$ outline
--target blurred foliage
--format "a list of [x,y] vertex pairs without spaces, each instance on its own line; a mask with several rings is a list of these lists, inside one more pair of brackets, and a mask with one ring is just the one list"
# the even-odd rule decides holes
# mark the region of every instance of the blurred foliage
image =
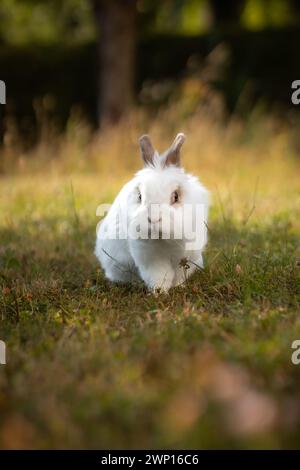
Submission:
[[208,0],[168,0],[161,2],[150,0],[139,0],[137,4],[138,12],[142,20],[142,32],[152,34],[159,33],[180,34],[192,35],[207,32],[211,23],[211,14]]
[[[247,0],[238,27],[224,29],[216,26],[210,0],[137,0],[139,34],[137,46],[137,61],[135,82],[136,102],[154,108],[168,103],[181,86],[183,80],[191,78],[201,87],[203,81],[222,93],[229,112],[237,111],[244,115],[261,101],[264,107],[283,104],[290,108],[290,84],[300,73],[300,64],[296,59],[298,54],[300,9],[297,0]],[[6,119],[12,117],[16,120],[21,131],[29,138],[39,119],[40,103],[48,103],[44,111],[48,118],[54,117],[60,127],[65,124],[73,108],[79,108],[92,124],[96,122],[97,66],[96,33],[90,0],[2,0],[0,4],[0,78],[8,84],[7,105],[4,111]],[[213,76],[202,74],[204,63],[215,47],[223,43],[228,51],[225,62]],[[0,139],[5,125],[0,121]],[[195,99],[192,108],[197,108],[199,103]]]
[[47,43],[59,42],[63,41],[66,44],[88,41],[95,37],[95,33],[90,4],[88,0],[65,0],[62,2],[58,0],[48,0],[44,1],[36,0],[2,0],[0,6],[0,41],[10,44]]
[[[289,113],[281,113],[282,109],[297,113],[297,108],[290,103],[290,84],[300,73],[300,62],[296,60],[300,33],[297,29],[288,31],[244,31],[233,34],[192,36],[166,35],[147,36],[140,39],[137,46],[136,103],[154,112],[167,104],[181,93],[181,102],[186,102],[186,98],[182,92],[186,82],[192,81],[197,89],[209,88],[221,93],[227,112],[247,116],[250,111],[258,105],[269,112],[279,111],[282,117],[289,118]],[[36,133],[36,129],[41,121],[41,114],[49,120],[54,120],[61,130],[73,109],[80,110],[90,123],[96,123],[96,84],[97,80],[96,45],[94,41],[85,44],[65,45],[58,47],[54,44],[15,46],[0,49],[0,63],[1,77],[8,85],[7,104],[4,110],[6,119],[14,118],[21,133],[29,141]],[[202,104],[202,96],[197,93],[192,97],[188,93],[190,115]],[[23,73],[20,81],[20,69]]]
[[[89,41],[95,38],[95,30],[90,0],[66,0],[62,2],[58,0],[2,0],[0,6],[0,42],[8,44],[18,44],[62,42],[66,44]],[[213,25],[213,16],[209,0],[165,0],[161,2],[157,0],[138,0],[137,5],[140,32],[147,34],[163,33],[185,35],[201,34],[209,31]],[[288,0],[247,0],[241,19],[241,26],[251,29],[256,30],[268,27],[283,27],[299,21],[299,8],[296,1]]]
[[295,5],[293,1],[273,0],[247,0],[245,8],[242,17],[242,24],[249,29],[256,30],[267,28],[276,28],[288,25],[292,25],[299,22],[299,15],[295,15]]

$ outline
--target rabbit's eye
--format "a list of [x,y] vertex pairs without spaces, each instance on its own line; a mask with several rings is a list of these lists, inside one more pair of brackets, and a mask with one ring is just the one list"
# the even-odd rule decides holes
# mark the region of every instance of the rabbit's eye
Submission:
[[140,192],[138,192],[138,201],[141,202],[142,198],[142,196]]
[[172,194],[171,200],[171,204],[174,204],[179,202],[179,193],[178,191],[174,191]]

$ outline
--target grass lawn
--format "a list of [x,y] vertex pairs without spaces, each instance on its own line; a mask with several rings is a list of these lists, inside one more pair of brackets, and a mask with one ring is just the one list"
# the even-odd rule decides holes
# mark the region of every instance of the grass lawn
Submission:
[[184,287],[155,297],[142,287],[114,286],[105,280],[93,254],[98,203],[111,201],[129,173],[109,177],[99,172],[75,172],[67,176],[50,172],[3,176],[0,182],[0,337],[7,344],[7,364],[0,366],[0,447],[5,448],[288,448],[300,448],[300,367],[291,363],[291,343],[300,337],[300,254],[299,250],[300,218],[299,164],[291,158],[269,156],[263,160],[249,152],[241,157],[212,163],[208,158],[197,164],[189,158],[187,150],[188,167],[200,176],[211,192],[213,200],[209,228],[210,239],[205,258],[205,269],[197,271]]

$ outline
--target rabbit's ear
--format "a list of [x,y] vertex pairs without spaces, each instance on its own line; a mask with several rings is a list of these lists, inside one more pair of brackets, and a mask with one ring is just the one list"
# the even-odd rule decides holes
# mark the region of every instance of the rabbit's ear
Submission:
[[165,166],[169,166],[172,165],[180,167],[179,166],[181,165],[180,158],[180,150],[185,140],[185,135],[182,133],[178,133],[173,143],[170,148],[166,151],[165,158]]
[[146,165],[150,165],[153,163],[153,159],[155,152],[154,148],[153,147],[149,136],[148,135],[144,135],[139,138],[139,142],[141,150],[142,157],[145,164]]

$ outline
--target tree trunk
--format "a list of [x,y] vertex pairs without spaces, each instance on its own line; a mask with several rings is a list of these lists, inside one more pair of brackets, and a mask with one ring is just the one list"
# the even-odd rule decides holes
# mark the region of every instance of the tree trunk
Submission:
[[132,105],[133,97],[135,62],[136,30],[136,0],[92,0],[94,9],[98,35],[98,67],[99,71],[98,84],[98,118],[100,126],[116,124],[124,117]]

